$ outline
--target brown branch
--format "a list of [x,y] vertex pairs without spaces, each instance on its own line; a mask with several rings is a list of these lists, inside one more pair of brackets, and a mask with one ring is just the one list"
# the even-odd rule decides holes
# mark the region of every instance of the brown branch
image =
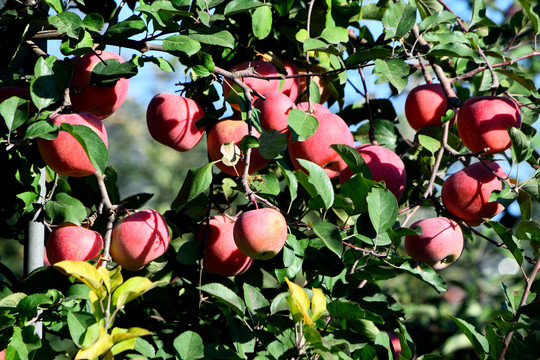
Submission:
[[94,174],[97,180],[98,186],[101,196],[101,202],[104,206],[104,210],[107,214],[108,220],[104,237],[104,250],[101,259],[101,266],[106,267],[109,261],[111,261],[110,252],[110,247],[112,235],[112,230],[114,222],[116,219],[116,213],[118,209],[118,205],[113,205],[108,194],[107,189],[105,183],[105,176],[97,172]]

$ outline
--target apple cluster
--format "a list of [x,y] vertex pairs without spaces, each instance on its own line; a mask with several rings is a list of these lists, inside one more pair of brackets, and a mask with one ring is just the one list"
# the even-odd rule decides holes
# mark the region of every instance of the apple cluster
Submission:
[[[111,86],[101,86],[95,82],[92,76],[94,68],[103,61],[109,61],[123,63],[122,57],[113,52],[104,50],[89,53],[72,59],[72,76],[69,88],[69,96],[72,112],[58,113],[50,116],[49,122],[59,127],[66,123],[72,126],[84,126],[96,133],[107,148],[108,146],[107,132],[103,121],[120,108],[127,95],[129,84],[128,78],[120,78]],[[170,240],[168,227],[163,217],[154,210],[142,210],[125,217],[115,224],[112,230],[110,246],[110,254],[113,260],[127,270],[135,271],[140,269],[151,261],[164,254],[169,246]],[[65,260],[99,260],[105,247],[102,235],[88,227],[66,222],[55,226],[49,235],[45,247],[45,263],[52,264]],[[59,175],[73,177],[84,177],[97,172],[81,142],[68,131],[59,131],[58,136],[53,139],[38,138],[37,143],[40,154],[47,166]],[[5,94],[0,94],[1,97],[19,96],[30,99],[29,89],[4,88]],[[193,111],[199,110],[195,103]]]
[[[500,153],[510,148],[511,142],[507,127],[521,127],[521,115],[519,106],[513,99],[497,96],[481,96],[467,99],[450,122],[450,126],[456,125],[459,136],[464,146],[471,152],[479,155],[479,161],[467,166],[446,178],[441,189],[441,199],[445,209],[452,218],[440,217],[420,220],[411,225],[411,228],[419,228],[422,234],[405,236],[405,247],[409,256],[438,270],[453,264],[461,255],[464,245],[464,237],[458,221],[469,226],[477,226],[504,210],[504,206],[500,203],[490,200],[493,192],[502,190],[504,181],[508,176],[502,167],[494,160],[482,160],[481,155],[491,155]],[[407,121],[415,131],[426,127],[443,125],[442,119],[448,108],[447,97],[441,84],[429,83],[415,88],[408,94],[405,104],[405,113]]]

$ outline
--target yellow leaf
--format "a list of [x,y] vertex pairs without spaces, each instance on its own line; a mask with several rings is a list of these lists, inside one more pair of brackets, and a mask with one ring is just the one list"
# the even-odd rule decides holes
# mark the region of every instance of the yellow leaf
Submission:
[[309,316],[308,311],[310,305],[309,298],[307,294],[302,287],[292,282],[286,277],[285,278],[291,294],[287,298],[287,302],[291,311],[291,313],[295,322],[298,322],[302,320],[309,325],[314,324]]
[[73,276],[85,284],[93,291],[97,294],[100,299],[104,299],[106,297],[107,293],[106,289],[102,283],[102,277],[98,271],[94,266],[87,262],[83,261],[70,261],[66,260],[54,264],[53,266],[58,269],[69,275]]
[[88,347],[82,349],[75,355],[75,360],[89,359],[93,359],[98,357],[108,352],[112,347],[114,345],[113,340],[111,335],[106,332],[105,328],[101,327],[100,330],[100,336],[96,342]]
[[315,321],[320,318],[322,314],[326,309],[326,300],[324,294],[321,290],[316,288],[312,288],[311,314],[311,318],[314,322]]
[[146,292],[163,283],[164,282],[153,282],[147,278],[139,276],[137,276],[128,279],[114,291],[113,296],[113,304],[119,309],[132,300],[138,297]]
[[128,329],[116,328],[112,329],[112,333],[114,345],[111,349],[111,354],[116,355],[125,351],[133,349],[135,345],[136,338],[149,335],[153,333],[145,329],[136,327],[133,327]]
[[100,300],[98,296],[94,291],[90,290],[89,293],[89,299],[91,307],[97,323],[98,323],[103,326],[104,322],[104,317],[101,300]]

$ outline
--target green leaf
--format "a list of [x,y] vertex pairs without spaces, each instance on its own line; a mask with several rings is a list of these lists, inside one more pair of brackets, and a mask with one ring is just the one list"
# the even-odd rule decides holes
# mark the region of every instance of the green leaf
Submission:
[[222,284],[218,283],[209,283],[199,287],[200,290],[209,294],[215,297],[224,303],[228,306],[239,315],[240,315],[242,318],[245,312],[246,306],[243,300],[234,292],[227,287]]
[[269,6],[262,6],[255,9],[252,15],[252,27],[253,33],[257,39],[261,40],[267,37],[270,33],[272,29],[273,22],[272,13],[272,8]]
[[67,323],[70,335],[73,341],[78,347],[82,347],[84,342],[84,337],[87,330],[91,325],[96,323],[94,315],[90,313],[84,312],[73,312],[69,311],[67,315]]
[[395,39],[403,38],[412,28],[416,21],[416,7],[415,7],[404,2],[397,2],[391,4],[382,17],[382,24],[384,28],[385,38],[388,39],[392,38]]
[[233,1],[228,1],[226,6],[224,10],[224,15],[229,16],[254,9],[263,6],[267,6],[266,4],[260,1],[256,0],[231,0]]
[[386,59],[392,55],[392,49],[384,47],[377,46],[356,52],[352,54],[345,59],[345,63],[347,67],[352,67],[357,65],[364,64],[377,59]]
[[179,211],[189,202],[194,199],[210,186],[213,178],[212,168],[214,161],[199,168],[195,168],[189,169],[181,188],[171,206],[171,208]]
[[534,3],[528,0],[518,0],[521,5],[527,14],[532,24],[536,35],[540,35],[540,17],[538,13],[537,9],[535,9],[535,1]]
[[55,27],[60,34],[65,34],[69,37],[75,39],[79,39],[80,32],[84,25],[81,17],[74,12],[70,11],[66,11],[68,12],[63,12],[57,15],[53,15],[49,16],[48,20],[49,24]]
[[280,188],[279,181],[275,175],[271,174],[258,174],[251,177],[250,185],[258,192],[263,194],[276,195],[280,194]]
[[[374,122],[375,138],[379,143],[383,144],[387,147],[391,149],[395,146],[397,139],[396,129],[392,121],[380,119],[376,119]],[[369,122],[364,122],[357,130],[355,134],[355,140],[359,141],[362,143],[369,143]]]
[[297,178],[304,187],[309,192],[312,197],[320,196],[323,202],[324,207],[328,209],[333,205],[334,199],[334,193],[331,181],[325,171],[318,165],[310,161],[303,159],[298,159],[299,164],[308,172],[307,178],[298,174],[303,172],[301,171],[297,171]]
[[263,158],[268,159],[272,159],[276,158],[279,154],[287,149],[288,142],[286,134],[281,133],[274,129],[267,131],[263,131],[261,135],[258,140],[259,142],[259,153]]
[[422,280],[433,287],[437,292],[444,292],[447,288],[445,279],[432,268],[422,263],[418,263],[414,260],[403,262],[403,264],[398,268],[409,273]]
[[45,0],[44,2],[55,11],[58,13],[60,13],[64,11],[64,7],[63,2],[62,0]]
[[136,276],[128,279],[121,285],[117,287],[113,293],[112,300],[112,304],[116,306],[117,308],[121,308],[131,301],[147,292],[156,287],[162,284],[162,283],[158,281],[154,282],[147,278],[140,276]]
[[345,162],[353,174],[362,174],[363,178],[372,179],[372,175],[370,170],[363,158],[356,149],[348,145],[342,144],[334,144],[329,146],[336,151]]
[[124,20],[109,27],[105,35],[109,37],[120,39],[127,39],[144,32],[147,30],[146,24],[138,15],[133,15],[128,18]]
[[209,27],[201,27],[189,30],[189,37],[192,39],[204,44],[219,46],[227,48],[234,48],[235,40],[232,34],[228,31],[215,26]]
[[45,205],[45,210],[48,217],[56,222],[69,222],[78,225],[80,225],[87,216],[86,208],[82,202],[66,193],[60,192],[55,195],[53,199],[48,201]]
[[317,119],[313,116],[299,109],[290,109],[288,116],[288,126],[291,133],[291,141],[304,141],[316,132],[319,124]]
[[269,310],[270,304],[259,289],[245,282],[243,285],[244,296],[244,300],[247,307],[252,313],[266,312]]
[[481,359],[486,359],[489,353],[489,344],[486,338],[482,334],[478,333],[474,326],[466,321],[450,315],[449,316],[464,333],[467,337],[473,346],[476,353]]
[[164,49],[174,54],[184,55],[189,56],[196,54],[200,50],[201,46],[199,41],[190,38],[190,36],[184,35],[173,35],[165,39],[164,38],[162,45]]
[[507,129],[511,140],[512,148],[512,158],[514,163],[520,163],[528,160],[531,156],[534,151],[534,147],[530,143],[527,137],[519,128],[513,127],[508,127]]
[[[34,327],[30,325],[22,328],[17,326],[13,328],[13,334],[10,341],[10,348],[15,349],[16,353],[20,359],[28,359],[30,358],[29,354],[33,351],[41,347],[41,340],[34,332]],[[9,359],[9,356],[5,358]]]
[[60,94],[56,91],[56,81],[52,67],[44,58],[40,57],[36,62],[34,69],[35,78],[31,80],[30,86],[31,92],[31,100],[38,109],[43,109],[50,105],[60,98]]
[[444,56],[462,58],[469,59],[475,61],[481,61],[481,59],[476,51],[466,44],[455,42],[457,43],[438,44],[432,47],[428,54],[434,56]]
[[103,17],[99,14],[95,13],[90,13],[85,16],[83,20],[83,24],[85,29],[89,31],[98,32],[102,30],[104,25],[104,21]]
[[441,146],[441,145],[440,141],[434,138],[427,135],[421,134],[418,135],[418,140],[422,146],[433,154],[437,153]]
[[130,78],[134,76],[138,73],[138,68],[133,62],[129,61],[121,63],[118,59],[108,59],[99,62],[93,69],[90,80],[90,84],[97,86],[114,86],[120,78]]
[[73,125],[65,123],[61,123],[61,129],[68,132],[70,134],[80,143],[97,172],[103,175],[108,162],[108,150],[106,145],[97,133],[89,127],[84,125]]
[[204,358],[204,346],[202,338],[196,332],[190,331],[185,331],[179,335],[175,338],[173,344],[175,351],[176,355],[180,359],[184,360],[199,359]]
[[397,89],[398,93],[400,93],[406,88],[408,83],[409,67],[406,62],[400,59],[391,59],[384,61],[380,59],[375,60],[374,74],[378,76],[378,78],[375,83],[377,84],[389,82],[391,84]]
[[367,197],[368,211],[369,217],[378,237],[395,223],[398,213],[398,204],[394,195],[388,190],[375,187],[369,192]]
[[359,304],[353,301],[347,301],[344,299],[337,299],[327,304],[327,309],[329,313],[333,319],[364,319],[372,322],[381,324],[384,323],[382,316],[368,310],[363,309]]
[[445,23],[450,23],[450,24],[454,23],[458,19],[456,15],[448,11],[439,11],[425,18],[418,26],[420,32],[423,32],[432,27],[438,25]]
[[443,10],[444,8],[438,0],[415,0],[417,6],[422,19],[424,19],[431,15],[432,15]]
[[321,221],[312,224],[313,231],[318,238],[322,240],[327,247],[333,252],[341,258],[343,251],[343,245],[342,238],[340,233],[340,229],[335,225],[329,222]]
[[28,105],[28,101],[16,96],[14,96],[7,99],[0,103],[0,115],[3,119],[9,131],[11,131],[17,128],[21,125],[28,119],[29,111]]
[[338,44],[342,42],[348,42],[349,38],[349,35],[347,29],[342,27],[325,27],[322,32],[320,36],[322,38],[329,43],[334,44]]
[[278,165],[280,168],[285,178],[291,199],[290,198],[291,204],[296,199],[297,195],[298,185],[298,181],[293,171],[290,170],[287,165],[283,159],[279,159],[281,160],[278,160]]
[[523,253],[523,249],[517,240],[513,233],[512,229],[508,229],[502,224],[498,222],[492,221],[488,221],[485,225],[492,228],[497,234],[501,239],[511,253],[514,257],[520,266],[523,264],[524,257]]

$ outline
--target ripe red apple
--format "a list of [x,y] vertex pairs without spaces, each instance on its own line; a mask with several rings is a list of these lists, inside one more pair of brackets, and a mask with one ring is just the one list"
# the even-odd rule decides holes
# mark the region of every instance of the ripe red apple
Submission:
[[479,152],[486,148],[491,149],[483,154],[496,154],[504,151],[511,146],[511,141],[507,129],[509,127],[521,128],[521,118],[520,109],[517,103],[513,100],[505,97],[488,96],[470,98],[464,102],[458,113],[457,124],[458,133],[464,145],[472,152]]
[[[40,154],[45,162],[52,170],[61,175],[76,177],[82,177],[90,175],[97,171],[90,161],[83,147],[72,135],[65,131],[59,131],[57,138],[50,140],[39,138],[37,142]],[[63,123],[67,123],[73,125],[83,125],[88,127],[96,132],[107,147],[108,145],[108,140],[105,127],[101,120],[91,113],[85,112],[80,113],[54,115],[49,121],[59,126]]]
[[148,129],[152,137],[157,141],[178,151],[184,152],[191,149],[198,144],[205,132],[204,128],[198,129],[195,123],[205,115],[203,108],[196,101],[175,94],[165,93],[160,93],[153,97],[148,106],[146,116]]
[[239,250],[246,255],[255,259],[266,260],[274,257],[282,250],[287,238],[287,224],[285,219],[279,211],[269,208],[258,209],[247,211],[239,215],[234,227],[233,232],[234,240]]
[[142,268],[149,263],[165,253],[168,248],[170,241],[169,229],[163,217],[155,210],[149,209],[136,212],[120,220],[113,228],[111,242],[110,253],[114,261],[125,269],[132,271],[136,271]]
[[100,252],[104,245],[103,237],[95,231],[86,228],[81,226],[70,223],[64,223],[54,228],[48,237],[46,244],[46,258],[50,264],[54,264],[60,261],[66,260],[77,261],[84,261],[96,258],[100,255]]
[[405,115],[410,125],[415,131],[426,126],[442,126],[441,117],[444,116],[447,110],[447,100],[442,85],[438,83],[431,83],[418,86],[411,90],[407,96],[405,103]]
[[449,212],[472,226],[480,225],[486,219],[490,219],[498,213],[504,210],[504,206],[500,203],[488,201],[492,192],[497,191],[502,189],[502,182],[496,177],[506,178],[507,175],[503,168],[496,162],[487,162],[485,166],[482,162],[477,162],[453,174],[444,181],[441,192],[441,197],[444,205]]
[[[280,76],[276,68],[272,63],[260,60],[253,60],[240,63],[232,67],[229,71],[232,72],[245,70],[251,67],[255,68],[255,72],[262,76]],[[277,79],[271,80],[267,80],[254,77],[246,77],[241,79],[244,83],[257,92],[262,95],[271,91],[279,91],[279,85],[280,81]],[[240,108],[236,95],[233,91],[242,91],[235,88],[235,90],[231,90],[231,86],[233,86],[233,82],[228,79],[224,79],[223,88],[223,94],[225,99],[227,99],[233,109],[240,110]],[[230,94],[232,98],[228,98]]]
[[[356,146],[357,151],[361,155],[371,172],[373,180],[378,181],[384,181],[388,190],[392,192],[399,201],[405,189],[406,181],[406,176],[405,165],[399,156],[389,149],[382,146],[369,144]],[[340,173],[340,182],[342,184],[352,176],[352,171],[348,167]]]
[[[216,215],[209,218],[209,232],[203,258],[203,269],[211,273],[228,277],[243,274],[250,268],[253,262],[253,258],[244,255],[237,247],[233,237],[233,230],[236,218],[229,218],[224,215]],[[203,241],[207,229],[207,224],[203,223],[195,235],[195,239],[199,241]]]
[[[209,155],[212,161],[217,161],[216,166],[222,171],[232,176],[242,176],[245,165],[245,161],[241,160],[234,166],[229,166],[220,161],[224,157],[220,150],[222,144],[234,142],[238,147],[243,137],[248,135],[248,126],[246,122],[240,119],[225,118],[219,121],[212,126],[207,135],[207,145]],[[265,167],[270,161],[261,156],[257,148],[252,148],[251,155],[249,173],[253,173]],[[258,138],[261,134],[253,127],[253,135]]]
[[262,127],[265,130],[269,130],[274,129],[282,133],[286,133],[288,130],[288,116],[290,109],[295,107],[293,101],[288,96],[281,92],[277,91],[272,91],[265,94],[265,100],[258,98],[254,103],[254,107],[260,110],[260,115],[259,119]]
[[399,356],[402,352],[402,349],[400,340],[398,336],[395,332],[389,331],[386,332],[390,339],[394,357],[395,360],[399,360]]
[[120,108],[128,93],[129,81],[126,77],[118,80],[114,86],[100,86],[90,85],[92,71],[102,60],[115,59],[122,63],[124,62],[123,58],[119,55],[113,52],[104,50],[97,53],[89,53],[81,57],[77,57],[73,62],[73,72],[70,87],[70,96],[72,105],[75,110],[79,112],[85,111],[93,113],[101,119],[107,118]]
[[[286,95],[290,98],[292,102],[295,102],[299,94],[300,90],[300,77],[291,77],[284,80],[282,85],[280,91],[281,92]],[[290,61],[286,60],[282,60],[282,63],[286,72],[284,75],[294,75],[298,74],[298,69],[294,63]]]
[[411,229],[417,226],[421,227],[422,231],[422,235],[409,235],[405,237],[405,248],[407,253],[410,257],[431,267],[436,270],[440,270],[449,266],[459,259],[464,247],[464,239],[462,231],[458,223],[450,219],[443,217],[438,217],[420,220],[414,223],[410,227]]
[[[314,111],[312,115],[318,120],[319,126],[313,135],[303,141],[289,141],[288,151],[292,162],[296,169],[302,169],[297,159],[305,159],[315,163],[323,168],[330,178],[338,176],[340,172],[346,168],[346,164],[341,158],[330,146],[334,144],[345,144],[350,146],[354,146],[354,140],[352,134],[347,125],[341,117],[332,113],[325,107],[319,104],[313,103]],[[308,108],[307,103],[300,103],[297,107],[305,112]]]

